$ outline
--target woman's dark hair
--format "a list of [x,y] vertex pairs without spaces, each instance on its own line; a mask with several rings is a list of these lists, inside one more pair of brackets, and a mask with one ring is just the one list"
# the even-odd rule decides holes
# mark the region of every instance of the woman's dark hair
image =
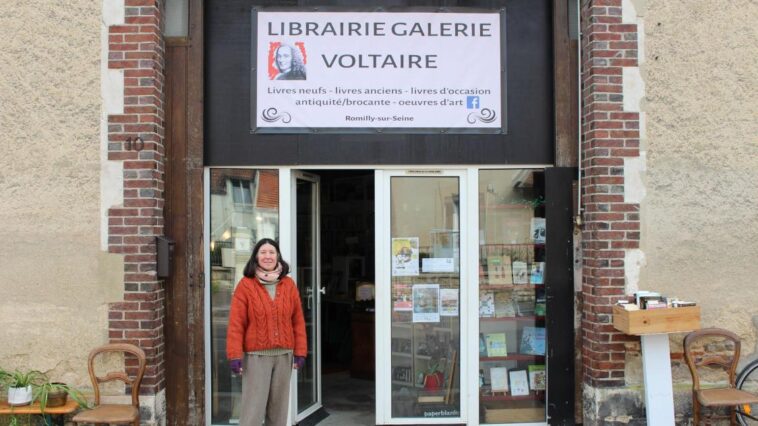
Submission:
[[278,244],[275,240],[268,238],[263,238],[257,242],[252,252],[252,254],[244,269],[244,276],[250,278],[254,278],[256,273],[256,268],[259,266],[257,262],[257,256],[260,249],[263,245],[268,244],[272,245],[275,249],[277,253],[277,259],[282,268],[281,274],[279,275],[278,279],[280,279],[289,273],[289,267],[288,263],[284,261],[281,255],[281,251]]

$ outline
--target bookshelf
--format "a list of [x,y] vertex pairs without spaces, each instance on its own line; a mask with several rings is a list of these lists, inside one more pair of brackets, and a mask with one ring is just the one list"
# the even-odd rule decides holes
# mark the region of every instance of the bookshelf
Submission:
[[480,362],[486,362],[509,361],[544,361],[545,356],[543,355],[517,354],[506,355],[508,356],[497,357],[499,356],[492,357],[480,356]]

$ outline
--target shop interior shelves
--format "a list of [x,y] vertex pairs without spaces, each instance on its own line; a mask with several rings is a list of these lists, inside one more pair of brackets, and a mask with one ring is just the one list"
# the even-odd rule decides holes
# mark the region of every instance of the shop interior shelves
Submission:
[[543,400],[545,391],[530,391],[528,395],[524,395],[514,396],[508,393],[502,394],[494,394],[480,395],[480,401],[484,402],[497,401],[508,401],[531,400]]
[[541,360],[544,361],[545,355],[516,354],[512,354],[507,356],[501,357],[480,357],[480,362],[485,362],[508,361],[537,361]]
[[487,290],[493,291],[515,289],[535,289],[539,288],[544,287],[544,284],[498,284],[496,285],[480,285],[479,287],[480,291]]
[[485,322],[491,322],[512,321],[518,321],[537,322],[546,320],[544,316],[518,316],[514,317],[480,317],[480,321]]
[[503,248],[512,247],[544,247],[546,243],[525,242],[523,243],[502,243],[484,244],[480,244],[481,249]]
[[533,210],[534,206],[532,204],[528,204],[495,204],[487,205],[486,208],[488,210],[499,210],[520,209]]

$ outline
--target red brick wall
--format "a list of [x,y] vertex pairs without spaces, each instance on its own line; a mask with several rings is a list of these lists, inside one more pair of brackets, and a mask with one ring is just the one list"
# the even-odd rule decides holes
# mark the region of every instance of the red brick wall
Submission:
[[[163,353],[164,288],[156,273],[155,236],[163,235],[164,177],[164,47],[161,29],[162,12],[159,0],[125,0],[125,24],[109,26],[108,68],[124,70],[124,115],[108,115],[108,161],[123,161],[123,205],[109,209],[108,252],[124,254],[124,301],[111,304],[109,314],[109,338],[111,342],[129,342],[141,347],[146,353],[148,361],[141,392],[145,394],[154,394],[164,388]],[[133,360],[129,360],[128,365],[135,366]]]
[[622,24],[622,0],[583,0],[582,5],[582,153],[582,205],[584,210],[583,249],[584,256],[582,290],[583,301],[582,318],[583,377],[586,384],[599,387],[624,386],[625,343],[630,338],[613,330],[611,312],[613,303],[625,293],[625,250],[639,248],[640,229],[639,204],[624,203],[624,158],[639,157],[639,113],[623,110],[623,94],[622,67],[637,67],[637,24]]

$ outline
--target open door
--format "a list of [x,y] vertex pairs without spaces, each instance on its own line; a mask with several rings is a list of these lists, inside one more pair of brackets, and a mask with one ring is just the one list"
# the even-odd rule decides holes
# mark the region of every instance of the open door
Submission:
[[304,314],[308,339],[308,354],[304,367],[296,373],[296,385],[293,385],[292,392],[293,409],[292,414],[293,423],[299,422],[317,411],[322,405],[321,380],[321,354],[320,347],[321,339],[320,318],[321,296],[324,290],[320,283],[320,254],[319,181],[318,176],[300,171],[292,171],[291,178],[292,240],[294,245],[291,259],[293,275],[298,286]]

